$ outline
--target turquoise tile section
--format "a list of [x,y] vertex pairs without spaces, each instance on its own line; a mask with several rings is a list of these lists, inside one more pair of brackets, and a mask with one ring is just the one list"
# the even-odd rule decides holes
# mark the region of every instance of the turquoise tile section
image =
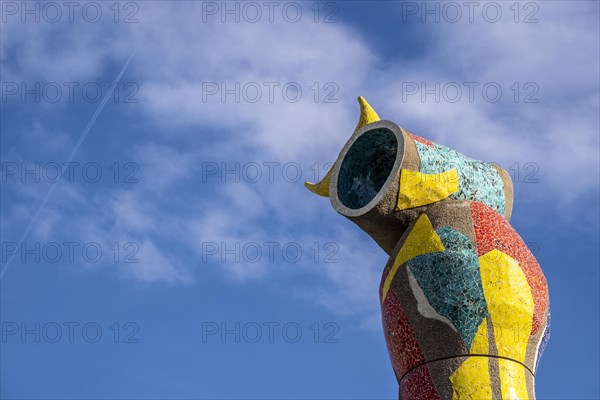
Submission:
[[459,190],[449,197],[459,200],[471,200],[483,203],[493,208],[501,214],[505,215],[506,207],[504,193],[504,186],[500,175],[492,164],[472,159],[456,151],[441,145],[435,144],[433,148],[422,143],[415,141],[421,161],[420,173],[436,174],[456,168],[458,172],[459,182]]
[[477,253],[467,236],[449,227],[446,226],[436,230],[446,250],[442,252],[431,253],[415,257],[407,262],[407,266],[411,271],[433,309],[439,314],[449,319],[456,329],[469,349],[480,324],[488,313],[487,306],[483,290]]

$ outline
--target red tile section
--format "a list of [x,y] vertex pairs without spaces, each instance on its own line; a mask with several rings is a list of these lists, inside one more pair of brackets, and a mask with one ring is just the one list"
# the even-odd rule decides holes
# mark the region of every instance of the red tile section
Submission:
[[480,256],[492,250],[497,249],[507,254],[518,262],[524,273],[531,289],[534,302],[534,311],[531,335],[535,335],[541,327],[547,313],[548,303],[548,290],[545,278],[537,261],[521,238],[505,219],[490,207],[478,202],[471,202],[471,212],[476,236],[478,255]]
[[400,384],[400,398],[403,400],[441,400],[441,398],[437,392],[432,381],[428,367],[424,365],[412,371],[404,378]]
[[422,138],[407,131],[405,131],[412,139],[428,146],[433,148],[434,147],[434,143],[426,139]]
[[425,358],[419,345],[407,316],[397,298],[394,292],[390,289],[382,306],[382,313],[384,333],[386,340],[387,347],[393,367],[400,379],[407,371],[424,362]]

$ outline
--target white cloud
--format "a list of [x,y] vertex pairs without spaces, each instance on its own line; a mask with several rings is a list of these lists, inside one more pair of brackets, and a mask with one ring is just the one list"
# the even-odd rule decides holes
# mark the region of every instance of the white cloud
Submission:
[[[2,58],[6,65],[8,53],[16,55],[7,69],[8,76],[53,80],[94,80],[110,67],[120,68],[134,48],[137,53],[126,75],[140,85],[137,117],[148,133],[132,151],[145,179],[125,190],[112,188],[89,201],[101,211],[86,217],[85,227],[94,227],[98,236],[137,237],[145,262],[127,268],[129,276],[146,281],[189,282],[191,266],[182,263],[167,243],[169,238],[177,237],[200,258],[202,242],[330,242],[334,237],[345,262],[320,268],[306,264],[301,269],[320,278],[321,284],[312,289],[298,288],[298,293],[333,310],[373,315],[378,306],[376,288],[386,257],[373,242],[365,242],[355,228],[340,228],[344,223],[324,199],[314,197],[298,183],[292,184],[279,178],[274,183],[204,184],[199,177],[202,161],[300,162],[308,176],[311,163],[333,161],[354,127],[357,117],[356,95],[365,94],[381,117],[477,158],[505,163],[534,161],[540,163],[540,195],[551,190],[561,208],[598,188],[597,165],[598,54],[597,37],[588,33],[598,29],[594,3],[575,7],[564,2],[542,3],[540,24],[486,23],[434,24],[416,27],[430,32],[435,42],[420,58],[383,63],[384,56],[372,53],[367,39],[345,24],[285,23],[202,24],[196,3],[142,2],[137,25],[36,25],[30,32],[23,26],[6,24]],[[451,82],[457,81],[499,82],[506,91],[511,83],[533,81],[539,85],[539,104],[484,102],[479,94],[475,102],[421,102],[419,98],[402,99],[402,82]],[[229,88],[255,81],[263,90],[263,99],[257,103],[221,101],[218,95],[203,99],[203,82],[226,82]],[[224,274],[242,282],[278,276],[271,263],[223,263]],[[304,91],[299,103],[285,102],[279,89],[273,102],[267,101],[268,89],[264,82],[298,82]],[[339,103],[314,103],[312,85],[317,81],[322,101],[327,81],[337,84]],[[60,52],[48,45],[49,38],[64,38]]]
[[373,243],[365,240],[364,235],[359,235],[340,229],[336,231],[334,247],[329,247],[326,252],[334,262],[320,264],[311,270],[322,280],[321,284],[312,289],[307,290],[303,288],[296,291],[299,296],[310,298],[327,307],[330,311],[345,314],[359,313],[363,314],[376,313],[379,308],[379,301],[378,290],[382,272],[388,257]]
[[167,191],[177,184],[182,182],[185,178],[189,178],[195,167],[195,159],[198,155],[193,152],[187,151],[182,151],[168,145],[161,145],[151,142],[147,142],[136,147],[133,152],[132,159],[135,160],[135,165],[128,166],[126,171],[129,175],[129,180],[138,179],[141,186],[148,190],[151,190],[156,192]]
[[172,253],[165,255],[163,251],[158,248],[152,240],[147,239],[143,239],[138,245],[140,249],[133,254],[131,249],[129,253],[132,257],[132,260],[136,260],[140,262],[123,263],[123,268],[126,273],[136,279],[146,282],[188,283],[193,281],[192,275],[190,270],[184,266],[182,266],[180,261],[175,261]]

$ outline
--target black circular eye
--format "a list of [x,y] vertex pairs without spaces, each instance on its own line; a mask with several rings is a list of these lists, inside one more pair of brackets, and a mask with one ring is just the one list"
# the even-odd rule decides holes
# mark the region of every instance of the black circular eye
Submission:
[[374,198],[384,185],[394,166],[398,149],[398,141],[394,132],[386,128],[378,128],[363,133],[351,146],[342,162],[337,183],[337,194],[342,204],[348,208],[357,209],[364,207]]

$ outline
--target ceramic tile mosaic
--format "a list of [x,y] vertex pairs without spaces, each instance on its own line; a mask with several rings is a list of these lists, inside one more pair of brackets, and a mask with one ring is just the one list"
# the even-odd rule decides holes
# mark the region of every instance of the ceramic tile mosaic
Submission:
[[421,162],[420,172],[427,174],[437,174],[454,169],[458,170],[459,187],[458,192],[451,194],[452,198],[460,200],[474,200],[489,205],[502,215],[506,213],[504,186],[502,179],[495,167],[491,164],[471,159],[453,150],[438,144],[429,145],[416,141],[416,146]]
[[426,366],[422,366],[413,370],[405,376],[400,385],[400,399],[405,400],[441,400],[441,398],[437,392],[428,369]]
[[524,242],[516,232],[504,218],[485,205],[477,202],[470,203],[475,234],[477,238],[477,246],[479,257],[494,249],[498,249],[518,262],[519,267],[523,270],[532,294],[534,303],[534,311],[531,334],[535,335],[540,329],[546,318],[548,306],[548,297],[546,280],[537,261]]
[[478,327],[488,312],[481,279],[477,254],[468,237],[446,226],[436,231],[441,239],[445,249],[441,252],[435,252],[415,257],[407,261],[407,266],[412,272],[430,304],[436,312],[450,320],[462,338],[468,348],[470,347]]
[[544,330],[540,344],[537,351],[535,365],[534,372],[537,371],[537,366],[538,368],[540,358],[543,354],[547,344],[550,337],[551,325],[551,317],[550,308],[548,308],[547,323],[547,324]]
[[[308,188],[319,195],[329,196],[336,211],[350,219],[371,236],[390,256],[384,268],[379,288],[383,329],[390,360],[399,385],[399,397],[404,400],[457,399],[535,399],[534,374],[549,338],[550,322],[548,287],[537,260],[508,221],[512,207],[513,193],[509,174],[498,166],[473,159],[406,131],[389,121],[379,121],[379,117],[363,98],[359,98],[361,116],[354,134],[323,181],[317,184],[306,183]],[[394,140],[377,139],[381,132],[392,133],[398,143],[398,151],[393,152]],[[365,160],[340,172],[346,160]],[[378,182],[363,188],[362,182]]]
[[384,321],[384,330],[388,352],[391,358],[392,364],[397,375],[402,376],[411,369],[426,361],[411,326],[409,320],[394,294],[390,294],[385,300],[382,306],[382,311],[388,316]]

